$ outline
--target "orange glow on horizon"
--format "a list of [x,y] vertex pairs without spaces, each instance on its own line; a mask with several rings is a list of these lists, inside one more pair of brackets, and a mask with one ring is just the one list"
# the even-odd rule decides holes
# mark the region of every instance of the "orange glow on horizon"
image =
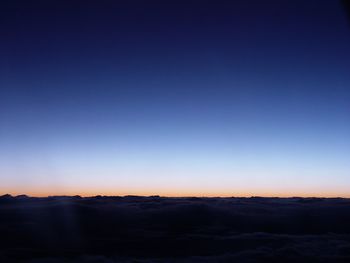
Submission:
[[318,197],[333,198],[337,197],[346,198],[350,198],[350,194],[333,191],[317,192],[286,191],[284,192],[255,190],[257,191],[240,191],[236,190],[228,191],[201,190],[177,189],[167,189],[158,190],[160,189],[146,190],[108,190],[104,189],[94,190],[65,190],[59,189],[53,190],[49,189],[41,190],[35,189],[31,190],[7,189],[0,189],[1,195],[6,194],[10,194],[14,196],[24,194],[35,197],[60,196],[71,196],[78,195],[84,197],[88,197],[100,195],[105,196],[125,196],[129,195],[144,196],[154,196],[156,195],[164,197],[250,197],[254,196],[267,197],[279,197],[283,198],[290,197]]

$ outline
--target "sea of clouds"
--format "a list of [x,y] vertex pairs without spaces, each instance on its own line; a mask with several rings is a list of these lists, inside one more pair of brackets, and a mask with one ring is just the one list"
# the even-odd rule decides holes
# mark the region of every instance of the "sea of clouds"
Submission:
[[133,196],[117,197],[108,197],[100,196],[83,198],[78,196],[70,197],[65,196],[41,198],[5,195],[0,198],[0,262],[52,263],[63,262],[188,262],[350,262],[350,199],[332,198],[263,198],[259,197],[245,198],[170,198],[154,196],[148,197]]

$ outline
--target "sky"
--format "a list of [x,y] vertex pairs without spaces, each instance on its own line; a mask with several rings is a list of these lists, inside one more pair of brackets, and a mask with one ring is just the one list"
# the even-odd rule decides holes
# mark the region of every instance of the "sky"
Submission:
[[0,193],[39,195],[130,195],[197,196],[336,196],[349,197],[350,177],[350,25],[340,1],[293,0],[275,1],[246,0],[228,1],[221,0],[117,1],[107,0],[37,1],[4,0],[0,5]]

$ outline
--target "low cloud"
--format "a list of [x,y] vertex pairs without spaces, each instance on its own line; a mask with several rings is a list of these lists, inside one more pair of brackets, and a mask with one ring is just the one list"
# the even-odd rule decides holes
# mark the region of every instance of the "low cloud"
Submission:
[[35,198],[24,196],[14,197],[8,195],[0,197],[0,262],[136,262],[191,262],[345,262],[350,260],[350,200],[337,198],[176,198],[125,196],[127,197],[59,197]]

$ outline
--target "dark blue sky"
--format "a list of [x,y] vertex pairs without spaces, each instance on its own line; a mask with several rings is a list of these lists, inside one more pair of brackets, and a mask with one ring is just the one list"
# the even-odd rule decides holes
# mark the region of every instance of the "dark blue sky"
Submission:
[[96,194],[235,195],[346,195],[350,182],[350,124],[349,120],[350,82],[350,38],[349,23],[340,1],[306,1],[302,0],[268,1],[249,0],[233,1],[140,1],[14,1],[1,1],[0,16],[0,164],[1,192],[40,194]]

